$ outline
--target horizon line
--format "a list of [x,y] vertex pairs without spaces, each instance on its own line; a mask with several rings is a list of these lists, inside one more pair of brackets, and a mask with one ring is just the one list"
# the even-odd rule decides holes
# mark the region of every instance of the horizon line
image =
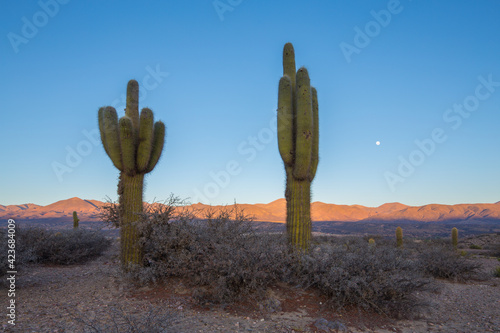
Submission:
[[[491,204],[496,204],[500,203],[500,200],[495,202],[472,202],[448,204],[436,203],[428,203],[420,205],[411,205],[395,201],[396,202],[388,202],[381,204],[377,206],[369,206],[361,204],[353,204],[331,203],[326,202],[322,201],[317,201],[311,202],[311,204],[318,203],[330,205],[345,206],[360,206],[368,208],[377,208],[389,204],[400,204],[409,207],[421,207],[431,205],[441,205],[445,206],[466,205]],[[238,205],[267,205],[280,200],[287,200],[284,198],[278,198],[278,199],[271,201],[267,203],[258,202],[254,203],[240,203],[236,202],[224,204],[215,204],[209,203],[209,204],[200,202],[194,203],[186,200],[186,206],[199,204],[209,206],[230,206],[235,204]],[[84,201],[92,201],[107,202],[102,200],[92,199],[83,199],[76,196],[65,199],[58,200],[48,204],[44,205],[37,204],[32,202],[23,203],[19,204],[7,204],[7,205],[0,203],[0,206],[16,206],[27,205],[31,204],[43,207],[47,206],[63,201],[74,199],[78,199]],[[144,203],[162,203],[162,201],[144,201]],[[164,200],[164,202],[168,200]]]

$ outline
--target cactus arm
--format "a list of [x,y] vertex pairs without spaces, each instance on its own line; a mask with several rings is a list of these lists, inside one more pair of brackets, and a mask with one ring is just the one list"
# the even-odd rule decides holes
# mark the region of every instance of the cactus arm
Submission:
[[108,156],[110,155],[106,141],[104,126],[104,112],[105,108],[104,107],[100,107],[98,111],[98,121],[100,133],[101,141],[106,152]]
[[136,152],[135,148],[134,131],[132,120],[126,116],[119,119],[119,136],[122,150],[123,170],[126,174],[131,175],[135,175],[135,164],[136,160],[135,156]]
[[145,172],[149,173],[153,170],[161,156],[164,144],[165,138],[166,129],[164,123],[159,121],[154,124],[154,130],[153,145],[150,159],[147,168]]
[[296,75],[295,55],[293,46],[291,43],[287,43],[284,47],[283,52],[283,75],[287,75],[291,80],[292,86],[292,91],[295,91]]
[[294,141],[293,124],[293,103],[291,79],[286,75],[281,78],[279,83],[277,119],[278,119],[277,127],[278,139],[278,144],[280,153],[285,165],[292,166],[293,164]]
[[139,86],[137,80],[130,80],[127,85],[126,107],[125,111],[125,115],[131,119],[135,132],[136,137],[138,135],[139,127]]
[[148,108],[144,108],[141,112],[140,119],[140,124],[138,145],[137,154],[137,168],[140,173],[144,172],[146,169],[150,160],[152,148],[154,125],[154,116],[152,111]]
[[112,107],[106,107],[100,109],[99,125],[101,133],[104,133],[104,136],[101,136],[105,150],[115,166],[118,170],[123,170],[123,166],[121,152],[121,148],[118,127],[118,120],[116,110]]
[[293,173],[294,177],[302,180],[308,178],[311,161],[313,134],[313,125],[312,102],[311,90],[309,76],[307,70],[301,67],[297,73],[296,92],[296,107],[297,111],[296,116],[296,126],[295,151],[295,163]]
[[311,164],[309,172],[309,181],[312,182],[316,174],[317,167],[319,162],[319,124],[318,105],[317,90],[313,87],[311,87],[312,95],[312,101],[313,123],[313,130],[312,147]]

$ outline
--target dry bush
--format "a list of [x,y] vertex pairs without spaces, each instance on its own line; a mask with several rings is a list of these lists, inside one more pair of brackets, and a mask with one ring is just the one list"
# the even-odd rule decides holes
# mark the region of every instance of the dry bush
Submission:
[[486,253],[490,256],[500,258],[500,243],[492,243],[494,244],[489,244],[484,248],[489,251]]
[[110,245],[111,241],[104,236],[98,231],[94,231],[78,228],[80,229],[74,229],[58,231],[50,231],[46,237],[38,239],[39,243],[36,246],[36,251],[37,261],[41,263],[47,263],[65,265],[84,263],[101,255]]
[[99,206],[98,216],[100,220],[112,227],[118,228],[119,226],[119,204],[108,197],[106,197],[106,199],[104,203],[100,208]]
[[16,259],[18,258],[23,262],[28,262],[47,263],[65,265],[83,263],[100,255],[109,247],[111,241],[97,231],[82,229],[60,230],[49,230],[38,228],[19,228],[16,235],[17,247]]
[[379,239],[380,244],[371,248],[367,241],[359,237],[321,237],[314,240],[315,246],[306,254],[289,249],[284,236],[255,232],[247,216],[235,206],[217,212],[207,211],[205,220],[195,220],[192,212],[181,209],[174,199],[175,209],[164,207],[143,214],[139,225],[142,232],[146,266],[134,273],[134,280],[157,281],[170,277],[182,277],[196,289],[195,296],[200,302],[228,303],[250,297],[257,299],[263,297],[267,289],[278,282],[315,289],[328,296],[331,305],[337,308],[352,305],[396,316],[408,315],[424,304],[415,298],[416,291],[432,290],[432,279],[422,277],[408,251],[394,248],[391,242]]
[[[39,228],[19,228],[17,225],[15,236],[16,243],[15,252],[15,267],[18,271],[24,269],[29,263],[47,263],[65,265],[83,263],[100,255],[109,247],[111,241],[104,237],[100,232],[80,229],[58,231]],[[0,232],[0,277],[2,277],[0,285],[5,285],[4,276],[8,270],[7,252],[7,233],[5,229],[1,229]]]
[[228,303],[247,298],[259,299],[265,295],[267,289],[279,282],[316,290],[327,296],[332,307],[337,308],[356,306],[362,309],[372,310],[395,317],[406,317],[415,314],[419,309],[428,306],[416,294],[427,291],[437,291],[433,276],[443,277],[433,271],[432,265],[442,268],[451,267],[451,272],[445,277],[461,281],[471,278],[480,266],[464,260],[457,255],[450,256],[450,244],[436,245],[440,242],[423,243],[408,241],[403,248],[395,248],[393,239],[378,238],[374,246],[370,246],[367,240],[360,237],[314,237],[311,252],[303,253],[289,248],[285,237],[281,234],[258,233],[252,227],[251,220],[235,205],[219,211],[207,210],[203,220],[195,218],[194,212],[185,207],[182,201],[172,196],[165,205],[150,205],[148,210],[142,215],[138,224],[142,234],[141,242],[144,248],[144,266],[133,273],[134,281],[155,282],[172,277],[182,278],[195,289],[195,297],[201,302]]
[[[287,250],[282,236],[258,235],[252,228],[250,219],[236,206],[226,207],[219,211],[209,210],[204,212],[205,220],[197,220],[192,212],[178,206],[180,200],[171,198],[169,205],[156,207],[144,214],[139,225],[142,233],[146,267],[137,272],[136,277],[143,280],[158,281],[168,277],[180,277],[189,278],[189,283],[196,288],[195,296],[201,302],[225,303],[234,301],[244,296],[258,297],[264,294],[268,286],[277,280],[279,276],[278,257]],[[172,202],[176,208],[171,210]]]
[[368,310],[372,310],[395,317],[406,317],[427,305],[415,297],[417,292],[435,290],[432,280],[424,277],[415,266],[408,251],[398,249],[393,246],[371,246],[362,238],[347,237],[343,238],[332,239],[326,244],[321,244],[313,248],[310,253],[302,256],[299,263],[295,265],[296,270],[294,275],[289,277],[291,283],[297,283],[306,288],[315,288],[328,297],[330,305],[337,309],[347,306],[355,306]]
[[418,255],[417,265],[425,274],[437,278],[447,279],[458,282],[464,282],[473,279],[482,279],[481,271],[481,264],[466,258],[455,251],[448,244],[444,246],[436,245],[423,247]]

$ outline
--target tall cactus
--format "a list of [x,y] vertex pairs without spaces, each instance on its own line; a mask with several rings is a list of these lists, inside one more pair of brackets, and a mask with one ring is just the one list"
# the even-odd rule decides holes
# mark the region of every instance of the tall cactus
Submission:
[[291,42],[284,45],[283,56],[283,75],[279,82],[277,121],[279,151],[285,166],[286,178],[286,186],[285,195],[287,203],[287,232],[289,243],[300,249],[307,250],[310,245],[312,230],[310,208],[310,186],[315,176],[319,160],[318,155],[319,132],[318,115],[318,102],[316,89],[310,85],[310,81],[307,69],[303,67],[296,72],[294,50]]
[[142,109],[140,115],[138,106],[139,88],[137,81],[129,80],[127,87],[127,91],[125,115],[118,120],[116,110],[109,106],[100,108],[98,112],[99,125],[102,143],[106,152],[115,166],[120,172],[118,188],[120,213],[121,261],[126,270],[131,264],[142,265],[142,249],[139,244],[139,233],[135,224],[138,214],[143,211],[143,199],[144,175],[152,171],[159,159],[163,149],[165,134],[165,125],[160,121],[154,123],[153,112],[147,108]]
[[73,213],[73,228],[76,229],[79,227],[79,222],[80,220],[78,218],[77,213],[75,210]]
[[402,228],[398,226],[396,229],[396,243],[397,247],[402,247],[403,245],[403,230]]
[[458,230],[455,226],[453,229],[452,227],[451,235],[452,241],[452,245],[455,251],[457,249],[458,243]]

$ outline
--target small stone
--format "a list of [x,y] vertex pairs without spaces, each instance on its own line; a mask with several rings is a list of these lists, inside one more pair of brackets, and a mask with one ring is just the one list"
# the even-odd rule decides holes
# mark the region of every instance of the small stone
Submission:
[[322,330],[328,332],[333,329],[337,331],[338,332],[346,332],[348,331],[346,326],[340,322],[338,321],[329,321],[323,318],[318,318],[314,323],[314,325],[317,329]]

